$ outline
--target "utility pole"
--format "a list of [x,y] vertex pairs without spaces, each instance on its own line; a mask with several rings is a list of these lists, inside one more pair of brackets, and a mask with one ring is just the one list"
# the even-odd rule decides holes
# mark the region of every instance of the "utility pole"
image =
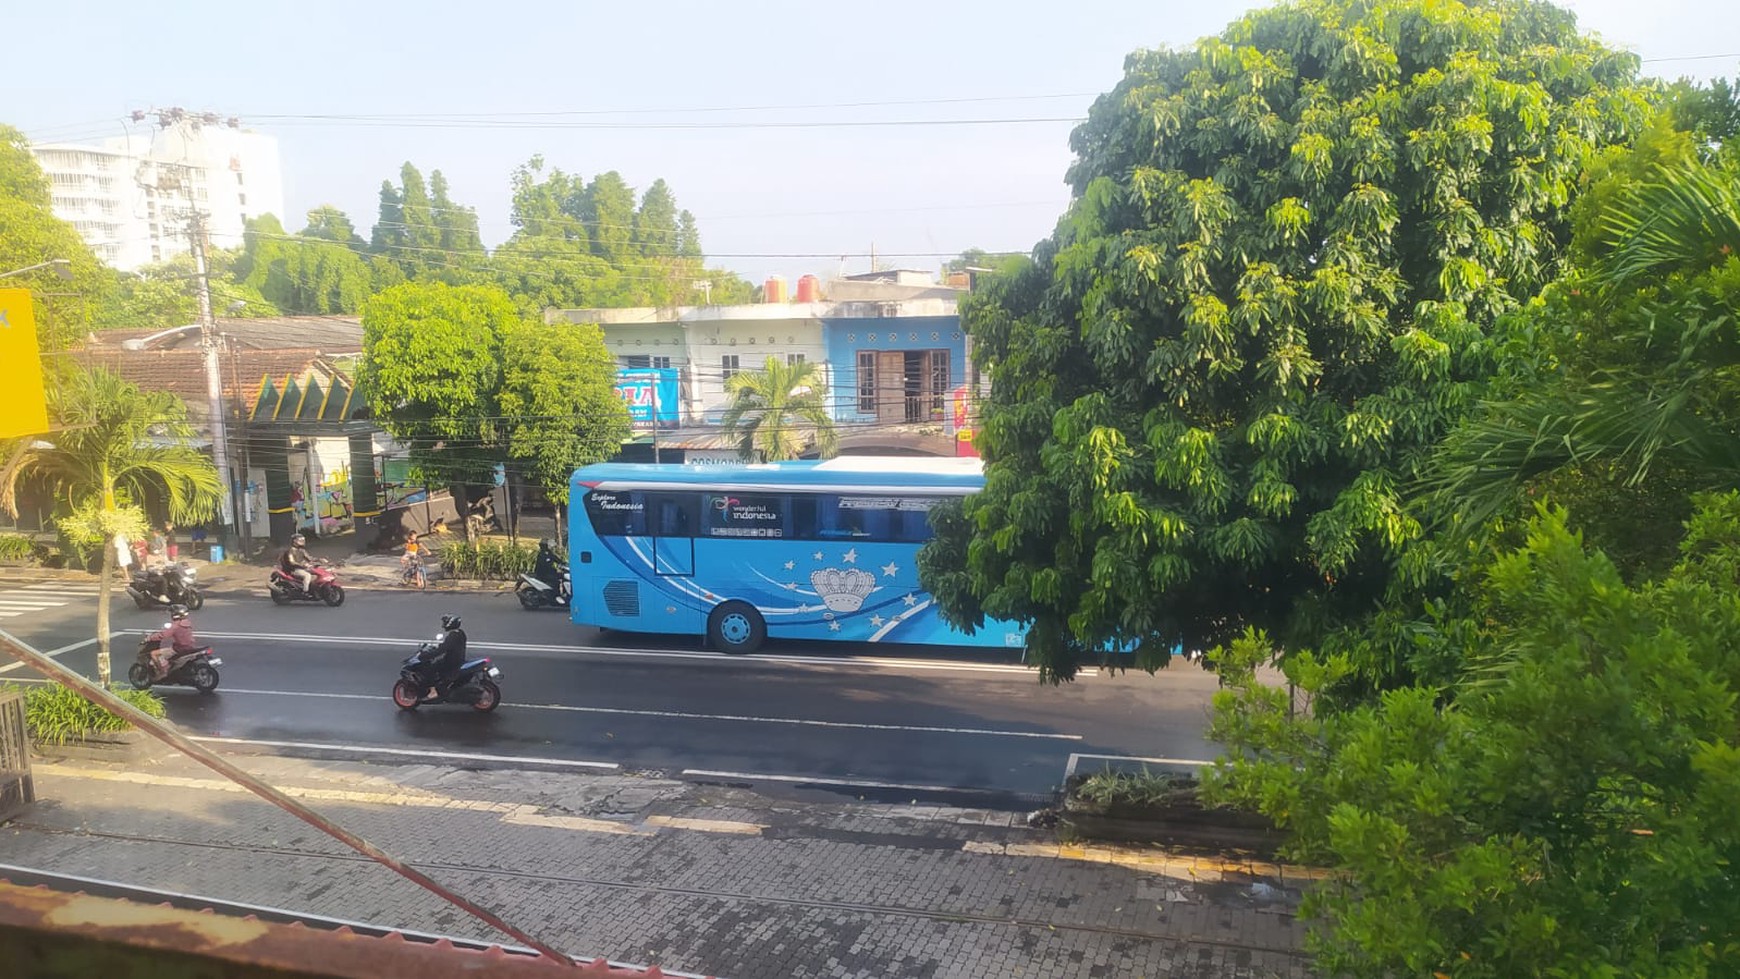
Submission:
[[213,437],[213,461],[225,485],[221,499],[223,534],[227,546],[234,547],[233,538],[236,525],[234,501],[234,480],[229,461],[229,447],[226,405],[222,396],[221,343],[213,313],[206,253],[206,240],[203,215],[197,206],[191,209],[189,228],[196,273],[195,283],[198,302],[209,410]]

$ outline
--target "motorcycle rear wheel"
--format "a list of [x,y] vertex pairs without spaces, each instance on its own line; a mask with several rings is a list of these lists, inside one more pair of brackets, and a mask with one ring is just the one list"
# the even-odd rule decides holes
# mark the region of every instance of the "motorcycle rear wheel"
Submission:
[[202,694],[211,694],[219,684],[219,676],[217,670],[206,663],[198,663],[189,668],[189,681],[194,688]]
[[541,593],[531,587],[523,587],[516,593],[523,610],[534,610],[542,607],[544,603]]
[[290,603],[290,598],[277,589],[270,589],[269,594],[274,604],[282,606]]
[[396,706],[403,710],[413,710],[420,704],[423,691],[419,685],[405,679],[401,679],[393,686],[392,698]]
[[322,600],[330,607],[337,607],[343,604],[345,597],[343,588],[336,584],[332,584],[323,589]]
[[498,707],[501,701],[501,692],[499,688],[493,681],[486,679],[478,680],[479,695],[472,705],[478,712],[492,712]]
[[133,688],[139,690],[149,689],[151,685],[150,669],[146,664],[136,662],[129,667],[127,674],[128,681]]

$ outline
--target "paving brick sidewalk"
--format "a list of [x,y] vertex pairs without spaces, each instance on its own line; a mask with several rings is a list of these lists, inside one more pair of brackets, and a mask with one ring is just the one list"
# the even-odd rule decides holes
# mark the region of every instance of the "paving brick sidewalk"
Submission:
[[[1293,911],[1300,883],[1281,868],[1230,864],[1160,852],[1068,848],[1006,813],[850,804],[796,804],[741,791],[650,779],[537,772],[471,772],[431,766],[383,766],[250,756],[241,763],[535,935],[578,954],[730,977],[972,977],[1307,976]],[[376,924],[488,940],[500,937],[424,892],[199,767],[177,757],[132,769],[76,759],[37,765],[40,803],[0,831],[0,862]]]

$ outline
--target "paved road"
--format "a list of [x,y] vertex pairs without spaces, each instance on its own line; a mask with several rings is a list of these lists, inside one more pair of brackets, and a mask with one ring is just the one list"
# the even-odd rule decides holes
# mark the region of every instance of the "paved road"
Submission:
[[[729,657],[705,651],[691,638],[606,635],[571,625],[560,612],[522,612],[509,594],[423,594],[356,590],[339,610],[312,605],[281,607],[243,591],[214,593],[195,619],[198,632],[224,659],[222,688],[210,698],[177,687],[163,690],[171,718],[191,732],[265,750],[350,752],[386,748],[404,752],[403,759],[460,753],[483,765],[534,760],[572,770],[643,771],[698,780],[887,798],[953,798],[969,792],[979,805],[1027,806],[1061,782],[1072,755],[1189,759],[1212,757],[1201,735],[1214,678],[1185,665],[1153,676],[1092,674],[1064,687],[1042,687],[1012,652],[915,647],[773,644],[757,657]],[[474,648],[503,667],[504,706],[492,716],[447,706],[400,713],[387,698],[400,661],[420,639],[433,636],[445,611],[462,613]],[[19,608],[0,627],[87,674],[95,671],[91,588],[0,586],[0,609]],[[161,614],[136,611],[123,595],[114,607],[113,629],[139,632],[161,625]],[[113,639],[117,675],[123,672],[137,641],[125,634]],[[0,668],[0,680],[29,677],[29,670]]]

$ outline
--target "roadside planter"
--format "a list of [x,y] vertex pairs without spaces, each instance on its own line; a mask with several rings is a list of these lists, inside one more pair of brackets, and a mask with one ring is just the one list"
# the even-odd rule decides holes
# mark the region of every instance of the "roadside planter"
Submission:
[[[24,692],[25,717],[33,752],[47,758],[75,758],[127,761],[140,759],[156,743],[121,718],[86,700],[76,692],[58,685],[43,685]],[[148,691],[116,690],[116,694],[152,717],[161,719],[165,714],[161,702]]]
[[1198,783],[1192,775],[1104,772],[1071,777],[1055,815],[1063,836],[1120,843],[1147,843],[1200,849],[1249,851],[1272,857],[1287,835],[1261,814],[1203,804],[1198,794]]

